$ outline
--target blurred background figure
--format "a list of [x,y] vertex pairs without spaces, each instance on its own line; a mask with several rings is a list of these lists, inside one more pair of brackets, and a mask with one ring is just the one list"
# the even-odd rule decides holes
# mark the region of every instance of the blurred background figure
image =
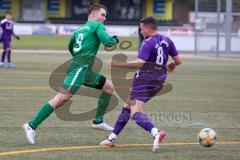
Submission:
[[12,20],[12,13],[9,11],[8,10],[5,14],[5,18],[1,21],[1,29],[2,31],[1,40],[3,44],[3,50],[1,58],[0,67],[0,68],[4,67],[4,63],[6,55],[7,55],[7,63],[8,61],[7,67],[9,68],[13,68],[15,67],[11,60],[11,44],[10,46],[11,41],[11,37],[12,35],[18,40],[21,38],[14,33],[13,24],[14,24]]

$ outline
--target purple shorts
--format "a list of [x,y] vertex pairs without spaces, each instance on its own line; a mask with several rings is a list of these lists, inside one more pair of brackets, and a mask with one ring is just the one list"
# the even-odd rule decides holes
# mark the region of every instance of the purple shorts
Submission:
[[10,43],[11,42],[7,40],[3,40],[3,49],[11,48]]
[[130,99],[133,100],[138,100],[145,103],[151,99],[153,97],[162,89],[163,85],[164,82],[159,80],[143,80],[135,78],[134,77],[133,83],[131,89],[131,95]]

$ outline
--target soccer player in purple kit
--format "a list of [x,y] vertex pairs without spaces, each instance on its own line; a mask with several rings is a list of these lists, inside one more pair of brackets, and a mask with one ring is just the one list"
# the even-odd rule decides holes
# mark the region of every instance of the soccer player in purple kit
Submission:
[[4,67],[4,63],[6,55],[7,55],[8,64],[7,67],[9,68],[13,68],[15,67],[13,63],[12,65],[11,58],[11,47],[10,45],[11,41],[11,37],[12,35],[18,40],[21,38],[15,34],[14,31],[13,27],[14,23],[11,19],[12,19],[12,13],[8,11],[8,12],[5,13],[5,20],[4,18],[1,22],[2,35],[1,39],[3,44],[3,50],[1,58],[0,67],[0,68]]
[[[146,17],[140,20],[140,24],[141,32],[145,39],[140,47],[137,59],[127,62],[120,62],[113,59],[109,60],[109,64],[114,67],[117,67],[129,69],[139,69],[135,74],[131,88],[131,91],[129,99],[125,101],[121,112],[115,124],[113,132],[108,136],[106,140],[102,141],[100,144],[107,147],[115,147],[115,140],[125,126],[128,122],[131,117],[136,123],[138,125],[145,130],[151,133],[154,139],[153,146],[153,152],[157,152],[160,148],[160,144],[165,136],[165,132],[157,129],[147,116],[147,115],[143,113],[143,105],[159,92],[162,88],[165,81],[167,77],[167,72],[172,72],[175,68],[175,66],[182,63],[181,57],[176,49],[174,44],[169,38],[159,34],[157,31],[157,24],[156,20],[152,17]],[[168,60],[168,56],[171,56],[173,60],[171,63],[167,64]],[[135,103],[131,105],[133,101]]]

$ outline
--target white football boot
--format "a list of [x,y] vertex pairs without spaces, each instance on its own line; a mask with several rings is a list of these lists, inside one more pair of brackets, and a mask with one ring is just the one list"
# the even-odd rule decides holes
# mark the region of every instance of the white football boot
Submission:
[[103,122],[99,124],[92,124],[92,129],[100,130],[107,131],[113,131],[114,129],[114,128],[108,125],[104,122]]
[[30,127],[28,123],[25,123],[22,127],[25,133],[25,135],[29,143],[30,144],[34,144],[35,142],[35,131]]
[[163,140],[165,136],[166,135],[164,131],[159,131],[159,133],[155,136],[153,144],[153,147],[152,151],[154,152],[158,152],[160,149],[160,144]]
[[115,147],[115,139],[114,138],[110,140],[108,138],[106,139],[99,144],[102,146],[109,147],[110,148]]

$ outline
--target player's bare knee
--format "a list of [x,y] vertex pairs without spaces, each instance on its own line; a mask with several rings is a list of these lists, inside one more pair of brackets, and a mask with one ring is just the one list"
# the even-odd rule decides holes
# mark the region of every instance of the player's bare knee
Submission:
[[140,101],[140,105],[138,100],[137,102],[136,100],[136,104],[130,107],[131,109],[131,118],[135,113],[139,112],[142,112],[143,110],[143,106]]
[[71,98],[70,94],[66,94],[58,93],[53,99],[49,101],[50,103],[53,107],[54,108],[56,109],[64,104]]
[[123,107],[124,108],[130,109],[130,103],[124,102]]
[[133,115],[137,112],[136,111],[131,110],[130,118],[131,117],[132,119]]
[[114,90],[113,88],[105,88],[107,89],[103,90],[103,92],[110,94],[112,94]]
[[109,84],[108,86],[103,86],[105,87],[101,90],[104,92],[110,94],[112,94],[114,90],[113,87],[112,88]]
[[124,106],[122,107],[130,110],[130,106]]
[[114,91],[114,87],[111,81],[107,79],[104,86],[102,90],[103,90],[103,92],[110,94],[112,94]]
[[68,94],[62,94],[61,98],[60,96],[60,101],[61,105],[65,104],[70,98],[71,96]]

